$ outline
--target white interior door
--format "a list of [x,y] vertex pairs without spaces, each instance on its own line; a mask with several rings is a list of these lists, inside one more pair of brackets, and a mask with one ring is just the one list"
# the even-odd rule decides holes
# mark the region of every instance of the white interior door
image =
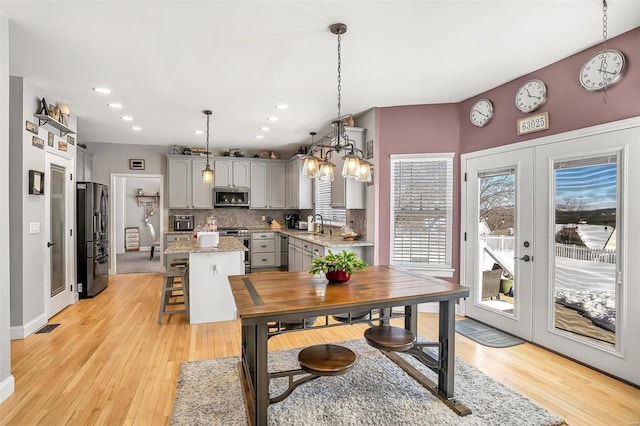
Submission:
[[638,242],[640,209],[637,187],[640,182],[640,128],[635,127],[542,146],[536,148],[536,214],[535,278],[544,285],[536,286],[534,300],[535,304],[533,341],[592,366],[640,385],[640,340],[636,338],[640,320],[640,311],[637,306],[640,299],[640,246]]
[[73,237],[70,232],[73,219],[72,187],[70,178],[71,160],[47,155],[46,163],[45,186],[45,234],[46,238],[45,275],[45,304],[47,319],[52,317],[71,303],[71,285],[75,276],[72,265]]
[[533,173],[532,150],[528,148],[514,151],[462,159],[466,174],[463,193],[465,217],[465,284],[471,288],[470,295],[465,302],[465,315],[530,341],[532,326],[532,274],[533,234],[532,197]]

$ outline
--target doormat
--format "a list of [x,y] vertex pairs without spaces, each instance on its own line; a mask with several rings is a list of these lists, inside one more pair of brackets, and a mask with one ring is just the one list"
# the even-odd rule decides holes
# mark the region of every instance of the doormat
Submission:
[[49,333],[59,326],[61,324],[47,324],[36,332],[35,334],[40,334]]
[[455,328],[456,332],[482,345],[491,347],[502,348],[513,346],[524,343],[524,340],[511,335],[474,320],[468,318],[455,321]]

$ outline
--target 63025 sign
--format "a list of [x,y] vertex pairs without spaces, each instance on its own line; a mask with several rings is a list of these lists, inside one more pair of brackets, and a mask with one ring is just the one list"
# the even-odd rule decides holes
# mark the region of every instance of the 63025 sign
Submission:
[[517,134],[522,135],[535,132],[549,129],[549,116],[548,112],[544,112],[537,114],[533,115],[523,118],[517,120]]

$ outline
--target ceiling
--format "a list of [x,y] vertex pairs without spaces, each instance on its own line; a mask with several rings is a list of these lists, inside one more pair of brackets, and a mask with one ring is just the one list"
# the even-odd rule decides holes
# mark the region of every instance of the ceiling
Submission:
[[[327,29],[331,23],[344,22],[349,29],[342,39],[342,113],[359,114],[373,107],[421,104],[456,103],[602,42],[602,4],[601,0],[407,1],[139,1],[10,1],[0,0],[0,8],[10,20],[10,73],[27,78],[46,93],[49,102],[66,103],[77,117],[79,142],[204,146],[206,137],[193,132],[207,128],[203,109],[212,109],[210,145],[215,153],[225,148],[289,150],[310,142],[309,131],[327,132],[329,122],[337,115],[337,37]],[[640,25],[640,0],[608,0],[608,37],[613,37]],[[98,85],[112,89],[111,95],[99,95],[91,90]],[[122,103],[122,110],[109,109],[108,102]],[[290,107],[282,112],[274,107],[281,102]],[[267,116],[279,116],[278,122],[267,123]],[[120,119],[122,114],[134,117],[130,123]],[[141,126],[141,131],[130,130],[131,125]],[[270,132],[260,131],[261,126],[270,126]]]

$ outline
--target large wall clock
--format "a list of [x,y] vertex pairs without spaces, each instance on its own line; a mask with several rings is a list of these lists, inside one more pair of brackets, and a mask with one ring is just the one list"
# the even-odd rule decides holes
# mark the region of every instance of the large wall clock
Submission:
[[605,50],[600,51],[591,56],[582,66],[580,72],[579,80],[583,88],[589,91],[599,91],[604,90],[605,86],[609,87],[619,82],[622,77],[626,67],[626,62],[625,55],[617,49],[606,49],[606,57]]
[[528,113],[534,111],[543,105],[547,99],[546,85],[542,80],[536,79],[532,79],[525,82],[517,91],[515,97],[515,105],[521,112]]
[[470,120],[472,124],[478,127],[482,127],[486,125],[493,117],[494,113],[494,109],[493,105],[491,101],[483,98],[474,103],[470,111]]

